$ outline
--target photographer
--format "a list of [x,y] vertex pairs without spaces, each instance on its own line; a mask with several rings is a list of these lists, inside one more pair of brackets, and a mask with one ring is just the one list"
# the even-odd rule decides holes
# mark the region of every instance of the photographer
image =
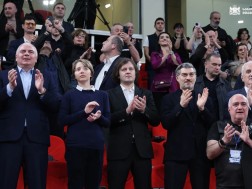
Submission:
[[248,100],[244,95],[240,94],[234,94],[230,99],[228,103],[228,109],[231,119],[226,122],[219,121],[213,125],[209,131],[208,135],[207,150],[207,157],[212,160],[214,159],[214,163],[216,172],[216,181],[217,189],[226,189],[230,188],[243,189],[248,189],[252,188],[252,184],[249,179],[252,168],[252,164],[250,163],[252,156],[252,149],[251,131],[247,125],[251,125],[251,122],[247,119],[248,117],[249,104]]

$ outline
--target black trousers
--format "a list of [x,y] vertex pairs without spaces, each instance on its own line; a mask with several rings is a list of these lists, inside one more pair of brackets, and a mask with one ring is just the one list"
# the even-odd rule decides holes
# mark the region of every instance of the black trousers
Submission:
[[36,143],[30,141],[27,135],[26,127],[23,134],[19,140],[14,142],[0,142],[0,189],[16,189],[18,179],[21,166],[23,166],[25,171],[24,177],[26,180],[29,189],[46,189],[46,179],[48,160],[48,146],[44,144],[40,144]]
[[103,150],[90,149],[78,147],[67,147],[66,152],[66,157],[68,173],[68,189],[99,189],[99,187],[101,180],[102,175],[103,155]]
[[184,187],[185,182],[187,173],[188,170],[190,174],[190,179],[192,187],[192,189],[209,189],[210,168],[210,162],[205,158],[199,158],[188,161],[166,161],[165,164],[165,189],[183,189]]
[[130,170],[132,174],[134,179],[134,181],[135,189],[151,189],[151,169],[152,171],[151,159],[141,158],[138,153],[135,145],[133,142],[132,147],[132,151],[130,155],[130,156],[125,159],[119,160],[109,160],[108,163],[108,183],[109,189],[124,189],[125,185],[129,172]]

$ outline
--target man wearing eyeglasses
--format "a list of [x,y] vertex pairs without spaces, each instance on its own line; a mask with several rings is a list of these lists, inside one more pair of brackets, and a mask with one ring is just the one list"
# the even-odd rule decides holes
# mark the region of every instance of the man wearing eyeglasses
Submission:
[[23,21],[22,27],[24,31],[24,35],[22,38],[14,40],[11,42],[7,53],[7,60],[14,62],[15,58],[16,51],[19,46],[23,43],[26,42],[30,43],[35,41],[37,37],[34,32],[35,32],[36,26],[36,21],[34,17],[30,14],[26,14]]
[[202,93],[195,93],[194,86],[196,79],[196,71],[192,64],[188,63],[183,63],[176,68],[176,78],[181,88],[176,91],[167,95],[163,98],[161,109],[161,121],[164,128],[168,130],[169,136],[167,136],[167,141],[165,147],[165,154],[164,158],[165,170],[165,175],[164,179],[165,183],[165,188],[174,189],[183,189],[187,173],[189,170],[192,189],[208,189],[209,187],[210,164],[206,156],[206,140],[208,128],[215,120],[211,113],[211,103],[208,97],[209,92],[207,88],[204,88]]
[[6,2],[4,5],[4,15],[1,16],[0,21],[0,55],[2,56],[6,56],[9,45],[11,41],[22,37],[23,36],[23,32],[22,25],[20,18],[17,16],[16,17],[17,12],[17,8],[15,4],[12,2]]

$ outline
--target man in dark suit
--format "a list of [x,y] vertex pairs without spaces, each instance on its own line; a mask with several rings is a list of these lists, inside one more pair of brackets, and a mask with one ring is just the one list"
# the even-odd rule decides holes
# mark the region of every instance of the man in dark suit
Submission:
[[49,133],[49,125],[47,115],[50,112],[57,109],[59,100],[56,92],[56,88],[49,75],[45,74],[44,75],[38,70],[34,68],[38,55],[36,48],[31,43],[23,43],[17,50],[16,56],[17,68],[9,71],[2,71],[0,74],[0,152],[0,188],[7,189],[14,189],[16,188],[20,167],[23,166],[25,171],[25,176],[29,189],[46,189],[46,178],[48,157]]
[[169,135],[167,137],[167,141],[165,147],[165,155],[164,159],[165,167],[165,188],[172,189],[183,189],[188,170],[190,173],[190,178],[193,189],[208,189],[209,187],[210,164],[206,156],[206,140],[208,129],[211,124],[214,120],[214,116],[211,115],[209,107],[211,103],[207,103],[208,97],[208,89],[204,88],[201,94],[197,94],[194,90],[194,86],[196,79],[196,71],[192,64],[188,63],[183,63],[176,68],[176,78],[181,88],[176,91],[167,95],[163,98],[161,110],[161,119],[163,127],[168,130]]
[[96,66],[93,78],[91,82],[93,84],[97,90],[108,90],[113,88],[119,85],[119,84],[114,81],[112,77],[112,74],[116,64],[119,61],[120,57],[119,57],[122,51],[123,45],[123,43],[120,37],[116,35],[111,35],[111,36],[107,38],[107,40],[103,42],[103,45],[101,50],[102,52],[105,56],[105,61],[102,63]]
[[117,64],[113,74],[114,79],[121,85],[108,91],[111,111],[111,123],[110,130],[107,153],[108,159],[108,184],[110,189],[124,189],[127,177],[131,170],[134,180],[135,189],[151,189],[151,158],[153,158],[153,152],[151,142],[151,136],[148,130],[148,121],[152,126],[157,126],[159,123],[159,116],[151,92],[139,88],[133,83],[137,80],[138,72],[136,65],[131,59],[123,58]]

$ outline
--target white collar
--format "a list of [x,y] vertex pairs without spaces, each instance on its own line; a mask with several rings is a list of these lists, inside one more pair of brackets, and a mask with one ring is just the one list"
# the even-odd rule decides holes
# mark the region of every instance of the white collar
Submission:
[[77,90],[82,91],[84,90],[85,91],[91,90],[95,92],[95,88],[92,84],[90,89],[85,89],[78,85],[76,87]]
[[133,84],[132,88],[128,89],[124,87],[124,86],[120,84],[121,87],[123,91],[127,90],[131,91],[130,92],[135,90],[135,86]]

